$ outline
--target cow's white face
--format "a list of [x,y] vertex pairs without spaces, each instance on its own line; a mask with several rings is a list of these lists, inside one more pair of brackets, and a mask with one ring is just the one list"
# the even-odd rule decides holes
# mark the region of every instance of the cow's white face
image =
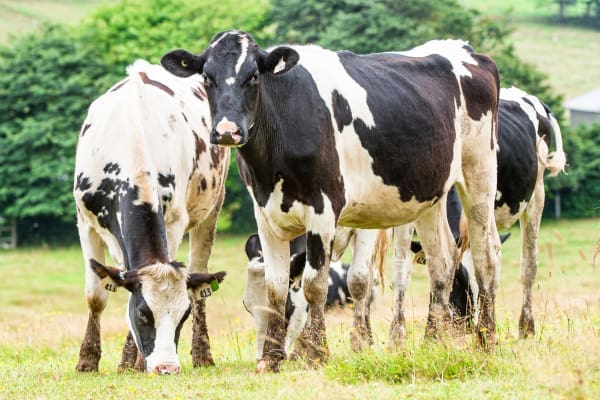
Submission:
[[145,368],[147,372],[153,372],[161,374],[175,374],[180,372],[180,365],[177,354],[177,347],[180,331],[191,310],[191,304],[187,290],[194,290],[214,280],[221,282],[226,274],[222,271],[213,274],[205,273],[188,273],[184,264],[173,261],[168,263],[158,263],[126,272],[117,268],[103,265],[95,260],[90,259],[90,268],[102,279],[110,279],[115,286],[124,287],[131,293],[129,299],[126,318],[138,350],[145,358]]
[[179,373],[180,365],[177,353],[177,345],[181,328],[189,314],[191,306],[186,286],[187,274],[167,264],[157,264],[152,266],[142,268],[138,274],[139,282],[139,287],[132,291],[127,308],[127,319],[138,348],[145,357],[147,371],[165,374]]

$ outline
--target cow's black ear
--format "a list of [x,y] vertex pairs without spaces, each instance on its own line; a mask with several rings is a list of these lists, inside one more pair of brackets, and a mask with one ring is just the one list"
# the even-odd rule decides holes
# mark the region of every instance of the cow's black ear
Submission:
[[99,262],[94,259],[89,259],[90,267],[96,274],[96,275],[102,279],[109,277],[117,287],[125,287],[127,290],[132,291],[134,290],[139,281],[136,271],[130,271],[126,272],[116,267],[106,266]]
[[249,236],[246,242],[245,247],[245,251],[249,260],[262,256],[262,249],[260,241],[258,234],[255,233]]
[[196,73],[202,73],[203,68],[205,61],[205,53],[203,53],[198,56],[192,54],[185,50],[177,49],[163,55],[161,59],[161,64],[166,70],[179,77],[188,77]]
[[417,253],[421,251],[422,249],[421,243],[417,241],[411,241],[411,250],[413,253]]
[[274,49],[269,53],[262,51],[259,53],[258,60],[259,68],[260,72],[269,72],[280,75],[292,69],[297,63],[299,59],[299,54],[292,48],[285,46],[281,46]]
[[503,243],[510,237],[511,233],[509,232],[505,234],[501,234],[499,235],[500,237],[501,244]]

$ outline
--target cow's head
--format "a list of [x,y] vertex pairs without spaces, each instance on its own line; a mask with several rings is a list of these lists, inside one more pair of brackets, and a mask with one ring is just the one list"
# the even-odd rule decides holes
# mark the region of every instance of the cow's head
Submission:
[[101,279],[109,278],[116,287],[125,287],[130,293],[126,317],[133,337],[135,341],[139,352],[144,356],[147,372],[155,372],[161,374],[177,374],[180,370],[180,365],[177,354],[177,346],[182,325],[190,314],[191,306],[188,289],[195,289],[215,279],[219,282],[223,280],[225,273],[205,274],[188,273],[186,267],[182,264],[177,262],[152,264],[138,269],[125,272],[120,269],[104,265],[92,259],[90,263],[91,268]]
[[209,102],[213,124],[211,132],[211,143],[228,146],[243,146],[248,140],[248,132],[256,120],[257,108],[263,77],[284,74],[297,64],[300,55],[294,50],[285,46],[278,47],[269,52],[260,48],[247,33],[235,30],[218,33],[212,40],[208,47],[199,55],[194,55],[184,50],[174,50],[164,55],[161,60],[163,67],[175,75],[185,77],[198,73],[202,74]]

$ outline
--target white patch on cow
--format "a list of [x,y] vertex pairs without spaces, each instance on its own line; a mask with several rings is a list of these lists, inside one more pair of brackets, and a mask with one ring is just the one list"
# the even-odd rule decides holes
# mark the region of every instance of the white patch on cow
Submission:
[[290,296],[289,300],[290,300],[294,309],[289,319],[284,343],[284,347],[286,354],[290,354],[292,346],[303,330],[308,318],[308,303],[301,288],[301,278],[297,277],[291,285],[289,294]]
[[[530,121],[533,125],[536,132],[538,131],[539,122],[537,116],[539,114],[545,117],[546,112],[537,98],[528,94],[520,89],[514,87],[510,88],[501,88],[500,93],[500,98],[506,100],[517,102],[522,110],[527,116]],[[528,99],[533,105],[533,108],[531,105],[524,101],[524,99]]]
[[331,261],[330,264],[330,270],[334,270],[342,279],[345,279],[346,272],[347,272],[343,267],[343,265],[341,261]]
[[[354,118],[362,119],[368,128],[373,128],[375,125],[374,117],[367,103],[367,91],[347,73],[338,56],[335,52],[312,45],[306,46],[292,46],[300,55],[298,64],[302,65],[312,75],[320,95],[331,111],[332,95],[333,91],[337,90],[348,102]],[[332,124],[336,127],[333,111],[331,112]]]
[[235,78],[234,77],[230,77],[226,79],[225,80],[226,84],[230,86],[234,84],[235,80]]
[[502,198],[502,194],[500,190],[499,192],[497,189],[496,193],[495,200],[498,201]]
[[496,208],[494,212],[496,220],[496,225],[498,230],[507,229],[513,225],[518,220],[520,215],[524,212],[528,205],[528,201],[521,201],[517,213],[512,213],[509,206],[505,204],[498,208]]
[[244,35],[242,37],[241,35],[239,42],[241,45],[241,51],[240,56],[235,66],[235,73],[238,74],[244,62],[246,61],[249,43],[249,39],[248,36]]
[[139,270],[140,282],[142,286],[142,294],[154,317],[156,334],[154,349],[146,358],[146,367],[148,372],[152,371],[159,365],[171,365],[180,366],[174,340],[176,328],[190,305],[186,282],[187,272],[180,269],[176,269],[167,264],[158,264],[145,267]]
[[347,302],[346,295],[344,291],[341,287],[338,287],[337,292],[338,292],[338,296],[340,300],[341,305],[343,305]]
[[471,301],[475,304],[472,304],[473,308],[473,320],[474,326],[477,326],[479,315],[479,307],[478,300],[479,288],[476,277],[475,273],[475,269],[470,248],[465,251],[461,262],[467,271],[469,284],[472,294],[472,298],[468,300]]
[[403,52],[396,52],[394,53],[412,57],[423,57],[435,54],[441,55],[451,63],[455,74],[460,84],[460,77],[466,76],[471,78],[472,74],[464,65],[464,63],[477,65],[476,61],[467,50],[464,49],[464,46],[468,46],[468,42],[460,40],[448,39],[446,40],[432,40],[414,48]]

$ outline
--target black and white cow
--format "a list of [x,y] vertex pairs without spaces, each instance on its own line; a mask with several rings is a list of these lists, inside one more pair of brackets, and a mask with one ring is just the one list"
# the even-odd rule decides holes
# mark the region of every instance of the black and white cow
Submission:
[[[77,366],[78,371],[97,371],[100,357],[100,317],[107,303],[109,292],[121,286],[131,292],[127,309],[127,320],[130,330],[120,367],[133,367],[138,353],[145,359],[145,370],[160,373],[178,373],[180,365],[176,350],[180,330],[190,311],[190,296],[187,289],[193,289],[194,343],[192,352],[194,365],[212,364],[205,318],[205,302],[201,297],[210,293],[206,283],[215,279],[221,281],[225,273],[207,274],[207,264],[215,234],[216,220],[222,204],[230,151],[210,144],[208,135],[210,120],[206,98],[200,77],[176,78],[161,67],[140,60],[128,68],[128,76],[92,103],[80,133],[76,157],[74,191],[80,240],[85,263],[86,295],[89,311],[89,319]],[[172,261],[186,231],[190,233],[189,271],[182,263]],[[104,266],[105,247],[123,269]]]
[[496,137],[499,78],[496,66],[490,58],[476,53],[463,41],[433,41],[407,52],[358,55],[346,51],[335,52],[316,46],[277,47],[268,51],[260,48],[246,32],[228,31],[217,34],[202,54],[194,55],[184,50],[175,50],[162,57],[161,64],[179,77],[203,73],[213,124],[211,142],[227,146],[237,146],[250,171],[255,202],[255,214],[265,257],[267,289],[271,309],[264,351],[256,371],[277,370],[283,357],[285,307],[289,277],[289,241],[307,231],[307,260],[302,279],[304,293],[310,307],[310,340],[313,346],[308,359],[326,360],[328,353],[323,312],[327,293],[328,266],[337,225],[361,228],[386,228],[415,221],[420,230],[431,276],[431,302],[427,328],[429,332],[438,332],[452,316],[448,300],[452,280],[454,243],[446,220],[445,195],[453,184],[458,184],[467,213],[480,286],[482,341],[491,348],[495,343],[494,298],[496,270],[499,266],[500,245],[494,222],[493,207],[496,182]]
[[[521,281],[523,285],[523,301],[519,324],[519,332],[521,339],[535,334],[535,326],[531,306],[532,289],[537,270],[538,238],[545,198],[544,183],[544,173],[547,169],[552,177],[565,169],[566,159],[563,149],[561,132],[558,122],[548,107],[536,97],[517,88],[513,87],[508,89],[502,88],[500,92],[499,115],[499,130],[498,175],[495,214],[498,229],[506,229],[512,226],[518,219],[521,232]],[[456,272],[450,299],[459,316],[476,324],[478,317],[477,296],[479,290],[470,251],[467,249]],[[462,213],[462,207],[455,191],[451,191],[448,197],[447,211],[449,224],[458,242],[460,234],[460,221]],[[397,271],[398,276],[404,276],[406,281],[399,282],[398,287],[406,287],[410,278],[410,269],[405,273]],[[550,139],[553,135],[556,150],[550,154]],[[419,251],[418,245],[413,243],[412,251]],[[500,236],[502,242],[508,238],[508,234]],[[393,264],[405,268],[405,263]]]
[[[243,304],[255,321],[257,332],[257,360],[261,358],[263,350],[269,313],[269,305],[265,277],[265,265],[262,248],[258,234],[251,234],[247,240],[245,247],[245,251],[249,261],[247,267],[247,278]],[[302,235],[290,241],[290,265],[289,288],[286,302],[285,315],[285,326],[286,332],[284,346],[286,354],[291,354],[291,349],[304,328],[308,317],[308,304],[302,291],[302,284],[301,280],[306,261],[306,235]],[[346,305],[354,302],[348,284],[348,278],[353,267],[348,264],[342,264],[341,259],[330,262],[327,298],[325,306],[329,308]],[[364,299],[365,305],[360,304],[354,308],[360,310],[366,315],[355,315],[354,324],[357,328],[357,320],[363,319],[372,343],[372,334],[370,326],[370,309],[375,297],[374,279],[369,279],[362,283],[371,286],[371,293]],[[385,255],[377,252],[386,252],[387,244],[381,242],[382,238],[379,235],[374,248],[367,249],[355,248],[355,252],[369,254],[374,266],[372,270],[379,269],[382,274],[383,265],[378,264],[384,261]],[[360,246],[371,245],[370,241],[365,243],[360,240],[359,236],[362,230],[351,230],[351,240],[354,246]],[[362,344],[351,334],[352,343],[355,349]]]

